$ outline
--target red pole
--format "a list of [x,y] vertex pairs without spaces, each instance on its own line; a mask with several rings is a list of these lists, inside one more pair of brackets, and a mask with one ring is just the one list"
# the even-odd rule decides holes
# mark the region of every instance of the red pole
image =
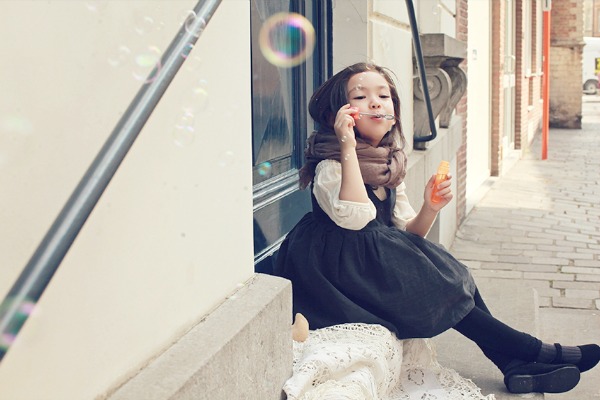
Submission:
[[547,160],[549,129],[549,97],[550,75],[549,63],[550,53],[550,29],[551,13],[549,5],[548,7],[544,7],[543,18],[543,70],[542,93],[543,101],[542,134],[542,160]]

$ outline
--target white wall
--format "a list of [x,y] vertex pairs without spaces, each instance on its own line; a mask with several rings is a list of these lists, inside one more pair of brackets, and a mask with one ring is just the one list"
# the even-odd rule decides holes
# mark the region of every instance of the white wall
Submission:
[[401,121],[407,145],[405,151],[409,154],[412,150],[413,124],[413,67],[412,60],[413,56],[412,35],[405,2],[389,0],[375,0],[373,4],[373,13],[371,19],[372,28],[371,57],[375,63],[388,67],[394,72],[401,103]]
[[[249,2],[231,0],[223,2],[164,96],[70,250],[20,335],[0,364],[0,400],[92,399],[126,377],[196,322],[253,274],[251,144]],[[153,45],[163,52],[178,29],[184,13],[197,2],[191,0],[119,1],[41,1],[7,0],[0,2],[0,52],[3,58],[0,80],[0,224],[0,294],[3,298],[142,83],[134,78],[135,58]],[[183,115],[182,106],[194,107],[193,133],[184,136],[176,128]],[[130,49],[130,55],[114,68],[107,60],[116,56],[121,45]]]
[[467,144],[467,203],[471,203],[469,198],[476,197],[476,193],[486,179],[490,176],[491,160],[490,150],[491,146],[491,61],[491,3],[486,1],[475,1],[469,3],[469,14],[477,18],[469,18],[468,25],[468,84],[467,89],[468,93]]

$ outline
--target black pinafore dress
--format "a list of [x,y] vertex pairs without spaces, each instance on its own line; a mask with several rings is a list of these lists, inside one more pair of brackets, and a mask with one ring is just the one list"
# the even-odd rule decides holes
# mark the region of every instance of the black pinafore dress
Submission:
[[432,337],[452,327],[474,308],[473,296],[477,288],[467,268],[441,246],[419,236],[394,227],[391,219],[395,201],[395,190],[387,190],[387,198],[382,201],[376,196],[368,184],[367,192],[377,211],[377,217],[361,230],[349,230],[336,225],[320,207],[312,194],[313,211],[306,214],[289,233],[280,248],[274,268],[274,274],[292,280],[294,314],[299,311],[308,319],[311,329],[346,323],[363,323],[383,325],[396,334],[399,339]]

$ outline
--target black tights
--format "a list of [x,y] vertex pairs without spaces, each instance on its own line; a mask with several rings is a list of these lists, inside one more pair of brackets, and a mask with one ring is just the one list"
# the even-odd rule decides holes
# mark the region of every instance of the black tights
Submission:
[[474,296],[475,304],[474,309],[458,323],[453,328],[476,343],[487,357],[502,371],[503,371],[510,362],[514,360],[520,360],[528,362],[535,361],[541,347],[542,342],[538,339],[528,334],[516,330],[494,318],[485,304],[477,289]]

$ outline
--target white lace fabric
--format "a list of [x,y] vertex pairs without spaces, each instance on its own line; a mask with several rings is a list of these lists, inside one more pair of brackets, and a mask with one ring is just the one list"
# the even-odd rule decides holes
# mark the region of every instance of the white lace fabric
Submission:
[[484,396],[481,391],[472,381],[462,377],[454,370],[442,367],[437,361],[433,344],[429,339],[420,339],[398,340],[386,327],[370,324],[344,324],[311,331],[306,342],[294,342],[294,356],[293,375],[285,384],[283,388],[289,400],[470,400],[495,400],[494,394]]

